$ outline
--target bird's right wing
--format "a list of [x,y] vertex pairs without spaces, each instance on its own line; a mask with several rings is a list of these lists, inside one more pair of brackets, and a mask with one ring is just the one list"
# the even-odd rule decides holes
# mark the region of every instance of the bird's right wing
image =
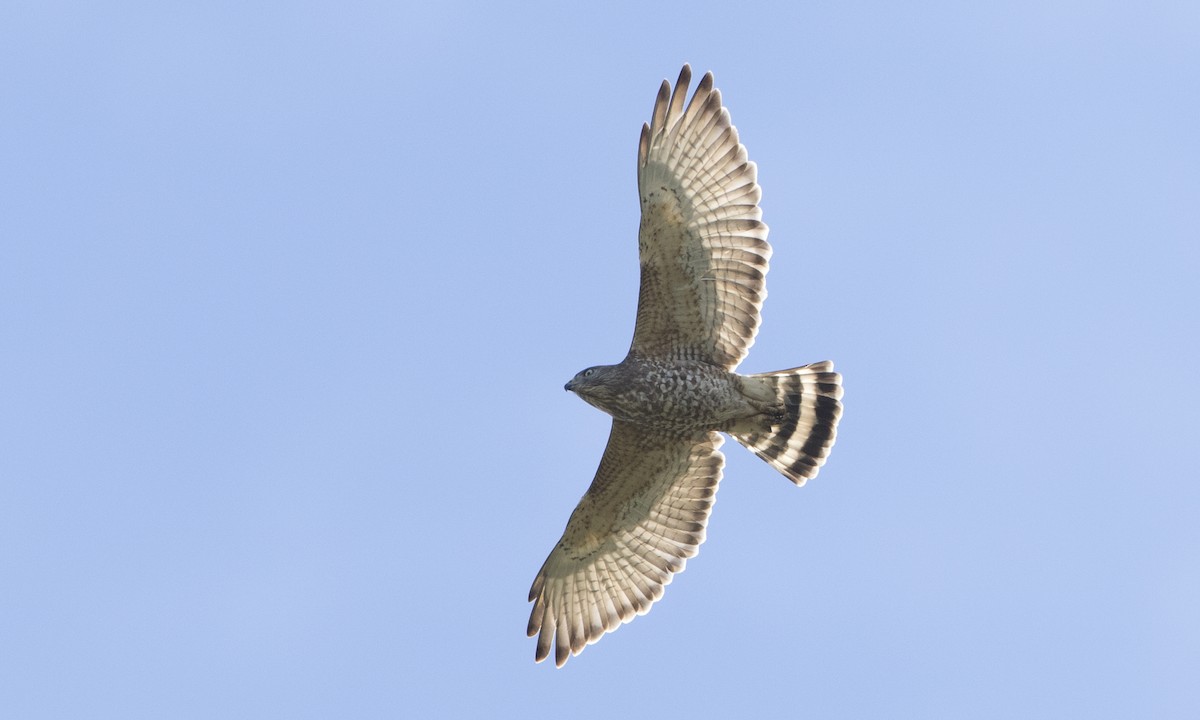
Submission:
[[572,514],[563,535],[537,575],[528,598],[534,603],[528,626],[528,636],[538,635],[536,661],[545,660],[554,644],[556,665],[562,666],[568,658],[637,615],[645,614],[705,539],[705,529],[725,461],[719,449],[724,437],[715,432],[701,432],[689,438],[672,437],[616,420],[594,481]]

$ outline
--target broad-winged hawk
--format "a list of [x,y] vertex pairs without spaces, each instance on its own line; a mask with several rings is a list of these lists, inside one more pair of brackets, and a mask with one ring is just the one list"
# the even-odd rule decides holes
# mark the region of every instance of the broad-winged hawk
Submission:
[[527,631],[538,636],[535,658],[542,662],[554,646],[557,666],[634,616],[646,613],[701,544],[724,464],[721,432],[727,433],[798,485],[816,476],[832,448],[841,412],[842,382],[830,361],[765,374],[741,375],[734,372],[753,342],[758,328],[771,249],[760,211],[756,168],[742,144],[708,72],[684,108],[692,70],[685,64],[673,91],[666,80],[661,85],[649,124],[642,127],[637,164],[641,211],[639,238],[641,281],[634,337],[626,358],[618,365],[585,368],[565,388],[613,416],[612,431],[593,482],[570,517],[564,533],[538,573],[528,596],[533,605]]

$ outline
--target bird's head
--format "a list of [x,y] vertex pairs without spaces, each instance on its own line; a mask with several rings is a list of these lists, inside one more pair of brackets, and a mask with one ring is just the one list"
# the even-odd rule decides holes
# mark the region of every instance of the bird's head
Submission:
[[579,372],[564,386],[565,390],[574,392],[586,401],[602,400],[612,394],[616,371],[616,366],[593,366]]

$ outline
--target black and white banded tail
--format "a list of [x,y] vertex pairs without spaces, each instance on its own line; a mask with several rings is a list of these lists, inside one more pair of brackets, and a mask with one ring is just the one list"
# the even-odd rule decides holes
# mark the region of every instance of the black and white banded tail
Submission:
[[774,467],[799,486],[816,475],[828,456],[836,438],[837,425],[842,413],[842,396],[841,375],[834,372],[831,360],[796,368],[769,373],[743,376],[766,383],[774,390],[776,402],[782,406],[783,412],[773,416],[764,416],[760,428],[749,432],[731,433],[736,440]]

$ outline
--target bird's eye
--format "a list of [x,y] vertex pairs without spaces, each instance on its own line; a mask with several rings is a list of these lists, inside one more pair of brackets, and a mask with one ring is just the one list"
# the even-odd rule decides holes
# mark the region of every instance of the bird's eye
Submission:
[[582,375],[585,377],[590,377],[595,374],[595,370],[590,368],[583,371]]

